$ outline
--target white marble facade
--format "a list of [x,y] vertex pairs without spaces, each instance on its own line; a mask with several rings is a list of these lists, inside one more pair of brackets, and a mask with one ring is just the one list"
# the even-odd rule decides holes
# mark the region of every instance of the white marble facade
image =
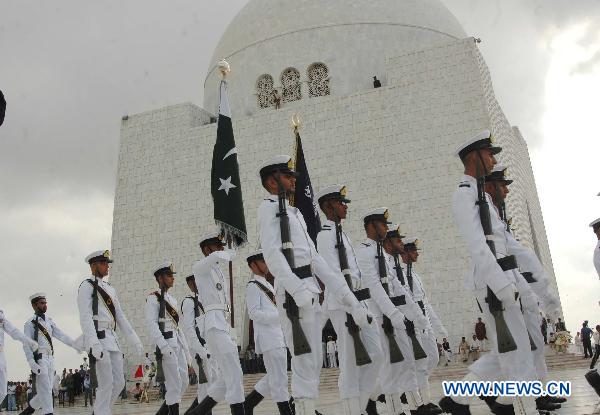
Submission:
[[[461,175],[461,164],[451,153],[463,140],[485,128],[490,128],[506,150],[499,156],[515,180],[507,206],[518,238],[537,251],[553,280],[554,272],[526,143],[517,128],[511,126],[495,99],[488,69],[473,39],[466,36],[452,15],[436,0],[416,0],[336,1],[251,0],[229,27],[215,51],[215,58],[227,57],[232,66],[230,96],[250,243],[234,262],[235,324],[244,334],[247,324],[244,311],[244,287],[250,275],[243,257],[257,247],[256,210],[265,193],[258,178],[258,165],[270,155],[293,152],[293,137],[289,122],[292,114],[299,113],[303,121],[301,135],[315,191],[333,183],[346,183],[352,203],[345,228],[356,243],[364,238],[360,214],[375,206],[389,206],[393,220],[401,224],[403,232],[421,238],[423,251],[417,266],[431,299],[456,345],[460,336],[471,335],[478,312],[472,297],[462,286],[469,259],[451,216],[450,201]],[[210,180],[212,150],[216,137],[216,124],[211,122],[217,103],[218,77],[211,69],[205,82],[205,110],[189,102],[129,116],[122,124],[114,212],[112,247],[114,259],[110,280],[122,297],[122,305],[146,345],[150,342],[143,321],[143,303],[148,292],[156,286],[151,269],[164,259],[172,259],[178,272],[174,293],[180,300],[187,291],[185,277],[200,254],[196,244],[199,235],[214,227]],[[281,109],[261,108],[257,93],[257,82],[262,75],[271,75],[275,89],[283,86],[279,75],[291,67],[300,73],[302,99],[281,103]],[[328,95],[311,97],[309,81],[322,81],[323,67],[309,73],[315,63],[326,66]],[[372,89],[373,74],[383,81],[382,88]],[[241,335],[239,343],[246,344],[247,336]]]

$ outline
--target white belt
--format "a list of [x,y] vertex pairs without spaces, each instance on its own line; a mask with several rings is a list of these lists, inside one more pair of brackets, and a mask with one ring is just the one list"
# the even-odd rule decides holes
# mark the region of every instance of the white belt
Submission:
[[217,304],[204,305],[204,310],[206,314],[210,311],[217,310],[226,312],[230,312],[230,308],[228,304],[217,303]]

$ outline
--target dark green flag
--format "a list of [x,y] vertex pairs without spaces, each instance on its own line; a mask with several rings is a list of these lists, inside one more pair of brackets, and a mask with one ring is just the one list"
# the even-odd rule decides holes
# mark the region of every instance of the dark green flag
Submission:
[[216,224],[220,227],[224,237],[230,240],[236,246],[241,246],[247,242],[247,235],[244,212],[242,192],[237,157],[237,153],[232,126],[230,110],[227,93],[227,82],[222,79],[220,87],[220,99],[217,138],[213,152],[211,176],[211,191],[214,203],[214,217]]

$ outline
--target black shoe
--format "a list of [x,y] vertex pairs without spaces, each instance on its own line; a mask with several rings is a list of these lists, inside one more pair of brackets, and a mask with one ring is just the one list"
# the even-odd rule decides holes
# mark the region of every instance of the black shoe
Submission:
[[555,403],[550,402],[547,398],[546,396],[541,396],[535,399],[536,403],[536,409],[542,410],[551,411],[561,408],[561,404]]
[[243,402],[241,403],[231,404],[230,406],[231,414],[234,415],[244,415],[245,413],[244,404]]
[[444,397],[439,401],[439,405],[441,409],[445,412],[449,414],[456,415],[471,415],[471,413],[468,405],[463,405],[458,403],[454,401],[449,397]]
[[168,414],[171,415],[179,415],[179,405],[177,402],[176,404],[170,405],[168,407]]
[[319,411],[315,409],[315,415],[323,415],[323,414],[319,412]]
[[288,401],[283,401],[281,402],[277,402],[277,405],[279,412],[280,415],[293,415],[291,408],[291,407]]
[[169,411],[169,409],[166,403],[166,401],[164,401],[160,408],[158,410],[156,414],[157,415],[168,415]]
[[548,400],[551,402],[556,403],[565,403],[567,400],[567,398],[563,397],[557,397],[559,396],[554,397],[552,396],[548,396]]
[[[211,411],[217,404],[217,402],[209,396],[206,396],[190,413],[189,415],[207,415],[212,412]],[[243,407],[243,404],[239,404],[242,405]]]
[[406,405],[408,405],[408,403],[405,393],[402,393],[401,398],[400,396],[401,402],[402,403]]
[[384,394],[380,394],[377,399],[377,401],[378,401],[385,404],[386,403],[386,399]]
[[366,407],[366,411],[365,411],[367,415],[378,415],[377,409],[376,406],[376,401],[369,399]]
[[196,397],[189,408],[185,411],[184,415],[189,415],[190,412],[197,406],[198,406],[198,398]]
[[438,415],[443,413],[443,411],[440,407],[436,405],[432,402],[425,404],[425,406],[428,410],[429,408],[430,413],[434,415]]
[[253,389],[245,398],[244,405],[244,410],[246,415],[253,415],[253,409],[265,398],[260,393]]
[[34,413],[36,411],[30,406],[29,406],[23,410],[19,415],[30,415]]

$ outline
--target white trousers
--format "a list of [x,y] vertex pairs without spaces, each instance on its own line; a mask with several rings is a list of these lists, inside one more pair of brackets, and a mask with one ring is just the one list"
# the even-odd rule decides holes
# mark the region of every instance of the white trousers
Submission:
[[328,366],[329,368],[333,368],[337,367],[336,356],[335,352],[328,352],[328,358],[329,362]]
[[0,351],[0,404],[4,399],[7,395],[7,370],[5,356],[3,351]]
[[[347,319],[346,312],[341,310],[330,310],[329,315],[333,326],[338,336],[337,340],[340,371],[338,381],[340,399],[359,398],[362,396],[370,396],[375,390],[377,386],[377,380],[381,366],[383,362],[383,356],[377,320],[374,320],[368,327],[360,329],[360,337],[368,353],[372,363],[361,366],[356,366],[354,343],[345,324]],[[368,403],[365,400],[364,405]]]
[[323,361],[321,321],[321,307],[318,301],[318,296],[314,295],[314,304],[310,307],[305,307],[300,309],[300,324],[311,348],[311,353],[295,356],[294,351],[292,328],[291,321],[287,318],[283,304],[278,304],[278,310],[286,344],[292,356],[291,363],[292,374],[291,379],[291,393],[295,400],[304,398],[315,399],[318,397],[319,380],[322,361]]
[[43,355],[41,359],[37,363],[45,370],[44,373],[36,375],[36,394],[30,401],[30,406],[41,415],[53,413],[52,387],[54,378],[54,363],[53,356]]
[[[219,375],[217,366],[214,358],[211,358],[202,360],[203,368],[207,378],[207,383],[197,383],[197,396],[198,402],[202,402],[203,399],[208,395],[208,391],[211,384],[217,381]],[[194,357],[194,362],[193,364],[196,370],[196,373],[199,373],[199,370],[197,362]]]
[[420,330],[417,330],[417,339],[428,357],[424,359],[415,360],[416,373],[417,381],[419,388],[423,388],[428,387],[428,379],[432,372],[437,366],[439,362],[439,358],[436,340],[434,334],[429,330],[424,331]]
[[187,360],[183,348],[170,345],[173,351],[173,355],[171,357],[163,356],[163,360],[162,362],[165,379],[165,389],[166,387],[165,401],[167,405],[180,404],[183,393],[187,390],[189,383]]
[[263,359],[267,373],[258,381],[254,387],[255,390],[265,397],[269,397],[275,402],[285,402],[289,401],[290,397],[288,390],[287,363],[287,349],[282,347],[263,352]]
[[96,392],[96,398],[94,402],[93,411],[95,415],[111,415],[112,406],[117,400],[125,385],[125,381],[123,367],[123,359],[121,351],[108,351],[104,350],[102,358],[96,360],[96,374],[98,382],[98,386]]
[[485,301],[487,290],[483,289],[475,292],[478,301],[483,311],[483,315],[487,329],[487,336],[493,346],[489,353],[484,354],[470,366],[469,370],[483,380],[491,381],[500,379],[507,380],[535,380],[536,376],[534,369],[529,338],[518,302],[506,307],[503,313],[506,323],[517,346],[517,350],[504,353],[498,353],[498,342],[496,336],[496,328],[495,321]]
[[219,369],[219,374],[216,380],[209,385],[208,391],[208,395],[216,401],[221,403],[224,399],[229,405],[244,402],[243,375],[236,345],[226,331],[211,328],[207,332],[205,337],[210,354],[212,359],[214,359]]
[[380,372],[380,387],[383,394],[391,394],[416,391],[418,387],[416,376],[416,367],[411,342],[407,335],[405,330],[394,330],[396,341],[404,358],[401,362],[394,363],[390,363],[389,343],[382,327],[382,317],[378,317],[376,321],[379,328],[381,346],[383,357],[383,362]]
[[530,310],[524,309],[523,314],[524,320],[528,331],[537,349],[532,351],[534,368],[537,374],[537,378],[543,382],[548,381],[548,371],[545,358],[545,347],[543,335],[541,331],[541,317],[538,310]]

